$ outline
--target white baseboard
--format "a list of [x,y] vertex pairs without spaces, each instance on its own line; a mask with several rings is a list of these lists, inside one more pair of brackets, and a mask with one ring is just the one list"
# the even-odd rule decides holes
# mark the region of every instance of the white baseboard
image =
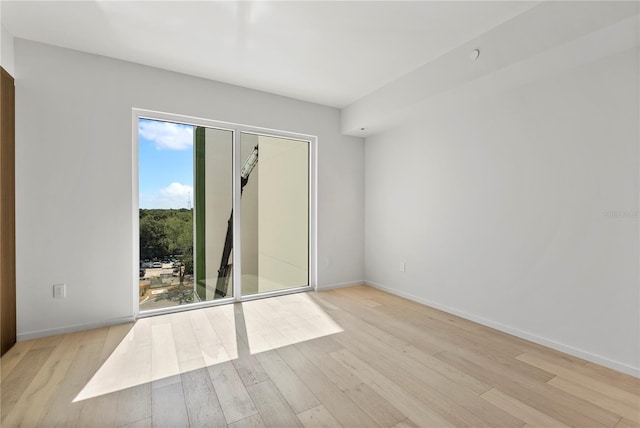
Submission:
[[362,280],[356,280],[358,281],[353,281],[341,283],[332,284],[324,285],[317,285],[316,287],[316,291],[320,291],[332,289],[341,288],[358,285],[362,285],[366,282]]
[[503,324],[441,304],[427,299],[370,281],[364,281],[365,284],[381,290],[443,311],[460,317],[495,329],[518,337],[583,359],[612,369],[635,377],[640,378],[640,367],[635,367],[567,345],[524,331],[507,326]]
[[46,330],[17,334],[17,341],[21,341],[43,337],[91,329],[104,327],[126,323],[134,322],[135,318],[131,315],[130,317],[126,317],[102,321],[93,323],[81,324]]

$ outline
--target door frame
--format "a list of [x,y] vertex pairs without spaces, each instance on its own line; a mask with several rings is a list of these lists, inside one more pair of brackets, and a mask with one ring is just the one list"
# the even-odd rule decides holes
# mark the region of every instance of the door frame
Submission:
[[[208,119],[138,108],[132,108],[132,236],[133,262],[132,278],[133,286],[133,313],[135,318],[139,318],[231,303],[247,301],[313,290],[317,289],[317,137],[312,135]],[[139,119],[150,119],[223,130],[232,132],[233,138],[232,149],[233,193],[233,296],[226,298],[143,311],[139,307],[139,276],[138,272],[140,263],[139,234],[139,146],[138,123]],[[308,219],[309,259],[308,286],[266,292],[245,296],[241,294],[242,281],[241,268],[241,216],[242,212],[241,199],[240,173],[242,166],[240,146],[242,132],[266,136],[291,139],[309,143],[308,172],[309,176],[308,191]]]

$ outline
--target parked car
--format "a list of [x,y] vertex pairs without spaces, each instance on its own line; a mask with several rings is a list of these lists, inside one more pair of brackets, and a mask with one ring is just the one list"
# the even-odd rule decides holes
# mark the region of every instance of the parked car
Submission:
[[162,263],[160,262],[153,262],[152,265],[153,268],[162,268]]

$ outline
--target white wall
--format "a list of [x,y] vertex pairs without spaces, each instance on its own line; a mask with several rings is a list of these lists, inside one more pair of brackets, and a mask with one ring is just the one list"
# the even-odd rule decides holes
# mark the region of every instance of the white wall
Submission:
[[[3,25],[0,28],[0,65],[10,74],[15,77],[14,58],[14,39],[13,35],[6,30]],[[0,11],[2,8],[0,4]]]
[[[132,181],[131,108],[135,107],[316,135],[318,139],[318,285],[326,286],[363,280],[363,145],[361,139],[339,135],[340,114],[338,110],[269,94],[97,56],[15,39],[16,103],[16,132],[18,331],[19,338],[84,326],[96,325],[130,317],[134,313],[132,294],[134,273],[132,263]],[[52,283],[67,283],[67,298],[53,300]]]
[[[365,146],[365,275],[368,282],[394,292],[639,376],[640,370],[639,216],[639,57],[637,47],[580,66],[544,74],[536,80],[478,97],[456,97],[456,102],[448,103],[445,95],[437,106],[393,129],[366,139]],[[399,263],[406,262],[406,272],[400,272]]]

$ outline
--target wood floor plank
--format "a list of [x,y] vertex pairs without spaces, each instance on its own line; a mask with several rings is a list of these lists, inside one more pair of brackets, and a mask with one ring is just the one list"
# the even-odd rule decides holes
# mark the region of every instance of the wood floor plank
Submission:
[[358,374],[363,381],[367,383],[403,413],[413,420],[418,420],[427,425],[436,426],[455,426],[449,421],[410,394],[402,387],[380,373],[368,365],[350,352],[344,350],[332,353],[331,356],[351,370]]
[[236,336],[236,344],[238,357],[231,361],[245,386],[253,385],[264,381],[269,380],[269,376],[259,362],[252,353],[249,344],[244,316],[242,312],[242,305],[238,304],[233,304],[234,314],[234,321]]
[[[389,346],[395,349],[401,349],[415,342],[411,341],[419,336],[419,332],[413,332],[406,338],[401,334],[397,334],[403,331],[405,326],[410,329],[410,325],[403,326],[401,323],[395,322],[392,324],[378,324],[377,317],[373,316],[375,322],[371,323],[364,319],[360,318],[357,314],[341,308],[337,308],[330,312],[332,317],[341,324],[349,326],[348,331],[361,331],[377,338]],[[426,353],[431,355],[443,351],[442,347],[422,334],[419,345],[421,350]],[[391,332],[387,331],[388,328]]]
[[[617,387],[625,390],[636,395],[640,395],[640,378],[631,376],[597,364],[589,362],[586,362],[583,367],[573,368],[578,373],[606,383],[613,383]],[[557,355],[559,354],[565,356],[558,351],[549,352],[548,348],[545,348],[538,354],[543,357],[548,357]]]
[[433,308],[426,307],[416,302],[408,301],[401,297],[387,294],[366,286],[355,286],[347,289],[335,290],[336,294],[353,297],[347,301],[352,301],[374,307],[371,305],[367,305],[364,300],[372,300],[377,302],[379,306],[384,306],[386,310],[391,310],[395,311],[399,309],[404,313],[403,318],[410,317],[412,322],[428,320],[430,322],[443,323],[454,326],[458,330],[464,330],[474,332],[478,331],[479,327],[478,324],[472,322]]
[[[516,372],[520,372],[527,377],[545,382],[553,377],[553,374],[547,372],[539,368],[521,364],[513,357],[521,354],[521,348],[517,346],[509,346],[502,342],[492,341],[493,335],[486,333],[494,332],[487,328],[483,331],[470,332],[457,330],[449,325],[430,326],[427,322],[422,324],[416,323],[423,326],[423,339],[436,340],[440,347],[450,352],[456,352],[465,354],[469,352],[488,356],[505,367]],[[402,317],[402,312],[398,310],[394,314],[399,317]]]
[[19,362],[2,383],[2,389],[0,392],[0,407],[3,420],[12,411],[14,406],[36,376],[38,372],[34,367],[41,367],[53,352],[56,347],[53,346],[44,348],[30,349]]
[[[446,338],[449,343],[469,348],[484,349],[488,346],[492,349],[499,350],[501,354],[513,357],[519,355],[524,351],[516,340],[508,340],[500,334],[483,334],[489,329],[481,327],[477,324],[431,308],[426,308],[415,302],[409,302],[403,301],[402,305],[385,304],[375,308],[370,308],[357,301],[347,300],[344,307],[370,318],[367,319],[405,324],[416,330],[417,334],[423,335],[427,332],[440,339]],[[348,293],[348,290],[335,290],[336,293]]]
[[199,369],[181,373],[182,383],[190,426],[194,427],[226,427],[227,422],[209,374],[207,368],[199,368]]
[[[52,350],[49,356],[39,368],[32,380],[16,402],[12,409],[3,415],[3,424],[7,426],[37,426],[40,422],[44,411],[50,404],[59,385],[66,375],[80,345],[79,334],[65,334],[59,345]],[[42,403],[37,409],[32,407],[33,402]]]
[[227,352],[225,347],[222,342],[215,329],[211,324],[209,318],[205,315],[204,311],[188,311],[190,324],[199,347],[205,366],[209,366],[229,361],[232,359]]
[[343,393],[355,403],[381,427],[390,427],[396,425],[399,419],[402,420],[406,419],[405,415],[377,392],[367,384],[363,382],[355,386],[349,387]]
[[179,375],[180,369],[173,331],[173,328],[169,319],[160,319],[160,317],[154,317],[151,321],[150,330],[152,343],[150,364],[151,368],[151,376],[153,381],[157,381],[174,376]]
[[409,419],[406,419],[393,426],[393,428],[419,428],[417,427],[419,426]]
[[640,423],[640,398],[637,399],[635,403],[629,403],[618,399],[614,396],[610,395],[608,389],[600,390],[588,388],[583,384],[557,376],[548,382],[551,385],[562,390],[592,403],[597,406],[609,409],[615,413],[636,423]]
[[205,309],[204,312],[218,336],[220,341],[245,386],[261,382],[270,378],[255,357],[252,355],[247,342],[246,325],[242,313],[240,304],[235,304]]
[[586,401],[544,383],[535,382],[515,374],[505,375],[504,369],[490,360],[476,355],[466,358],[459,355],[446,352],[443,352],[435,356],[471,374],[484,382],[492,385],[505,393],[546,414],[570,426],[612,427],[620,418],[610,411],[594,406]]
[[229,428],[265,428],[265,425],[260,415],[256,413],[256,414],[243,419],[228,425]]
[[317,370],[313,364],[297,349],[293,346],[288,346],[277,350],[278,353],[325,407],[338,421],[343,426],[362,426],[373,427],[380,425],[375,421],[358,406],[321,372]]
[[225,352],[231,360],[236,359],[238,355],[237,335],[236,330],[234,309],[232,305],[223,305],[209,308],[203,308],[201,312],[205,315],[216,334]]
[[329,353],[344,349],[329,337],[325,337],[312,341],[296,344],[296,348],[317,368],[322,372],[356,404],[376,422],[383,427],[390,427],[406,419],[406,415],[403,414],[367,384],[337,361],[331,357]]
[[76,426],[83,407],[87,404],[87,400],[78,400],[78,395],[96,372],[102,348],[102,344],[98,342],[90,342],[79,347],[72,364],[56,390],[55,398],[44,414],[41,424],[44,426]]
[[92,426],[107,427],[116,427],[117,409],[119,398],[119,392],[113,392],[86,400],[81,408],[78,416],[77,425],[79,427],[88,427]]
[[[116,425],[121,426],[152,418],[152,395],[154,356],[153,350],[152,319],[143,319],[135,323],[116,346],[98,373],[104,372],[103,376],[120,378],[123,380],[117,384],[118,400],[116,415]],[[106,346],[111,346],[104,344],[103,353]],[[119,331],[124,334],[124,329]],[[110,340],[108,335],[106,341]]]
[[257,409],[264,423],[268,427],[301,427],[302,425],[282,395],[272,382],[269,380],[248,386],[247,390]]
[[583,387],[597,391],[607,395],[614,399],[634,407],[640,406],[640,391],[633,393],[629,392],[603,381],[586,376],[540,357],[533,354],[524,353],[517,357],[518,360],[552,373]]
[[320,405],[302,412],[297,415],[301,422],[305,428],[331,428],[339,426],[338,422],[324,406]]
[[331,357],[330,353],[345,349],[345,348],[330,337],[324,337],[313,341],[296,344],[295,348],[318,369],[337,386],[340,390],[344,391],[348,389],[362,384],[362,380]]
[[60,343],[64,338],[65,334],[47,336],[40,338],[27,340],[26,342],[30,342],[30,349],[34,350],[37,349],[49,347],[54,347],[60,344]]
[[133,323],[125,323],[123,324],[118,324],[110,327],[104,342],[103,347],[101,354],[99,362],[101,366],[110,356],[117,347],[124,339],[131,330],[133,329],[134,325]]
[[[416,302],[408,301],[401,297],[388,294],[376,289],[374,300],[379,301],[383,301],[386,308],[392,308],[395,313],[404,314],[405,319],[410,319],[412,323],[419,321],[424,325],[431,327],[434,326],[440,330],[448,330],[451,326],[453,331],[464,332],[467,337],[482,337],[489,340],[489,343],[493,349],[500,349],[504,352],[506,349],[512,355],[516,355],[524,349],[530,349],[532,343],[505,333],[482,326],[472,321],[464,319],[440,310],[434,308],[428,307]],[[362,293],[371,294],[370,287],[364,286],[353,288],[360,288]],[[491,335],[484,337],[484,331],[491,330]]]
[[0,380],[4,381],[7,376],[11,373],[16,366],[31,348],[34,342],[33,339],[29,341],[24,341],[18,342],[8,351],[0,359]]
[[629,420],[625,418],[621,418],[621,420],[616,424],[615,428],[640,428],[640,424]]
[[436,358],[429,354],[425,353],[411,345],[409,345],[402,350],[405,355],[445,377],[455,383],[477,394],[482,394],[491,389],[491,386],[486,384],[475,378]]
[[256,355],[258,360],[266,371],[272,381],[289,404],[294,412],[298,414],[320,405],[319,401],[313,394],[275,351],[268,351]]
[[496,389],[491,389],[480,396],[497,407],[502,409],[529,424],[533,426],[544,427],[556,427],[560,428],[568,426],[557,420],[500,391]]
[[[364,319],[373,323],[378,322],[386,324],[405,321],[407,325],[422,331],[422,343],[418,342],[415,346],[422,347],[428,343],[427,353],[433,354],[429,348],[436,346],[452,351],[452,347],[457,348],[472,349],[481,351],[488,348],[495,350],[499,350],[502,355],[511,357],[516,356],[531,348],[533,344],[524,340],[480,325],[475,323],[433,308],[426,307],[418,303],[409,301],[400,297],[391,295],[385,299],[386,304],[372,310],[363,306],[359,308],[352,302],[348,301],[342,305],[343,308],[356,313]],[[352,290],[331,290],[329,292],[347,294],[352,293]],[[359,288],[365,293],[370,286],[352,287]]]
[[187,312],[171,314],[170,318],[174,344],[179,368],[179,373],[184,373],[205,367],[204,360],[201,349],[194,333],[192,325],[190,321],[191,315]]
[[248,352],[248,348],[245,346],[246,351],[242,350],[243,345],[239,345],[241,355],[237,358],[231,361],[237,371],[243,383],[248,386],[265,381],[270,379],[268,375],[258,360]]
[[[108,333],[111,327],[107,325],[106,327],[102,327],[85,330],[78,331],[70,334],[77,334],[79,337],[80,344],[84,344],[92,342],[100,342],[100,344],[104,346],[105,341],[108,335]],[[98,365],[99,365],[100,361],[97,361]]]
[[507,413],[496,409],[489,405],[477,395],[426,366],[422,365],[398,352],[381,345],[379,341],[364,335],[343,334],[336,335],[334,339],[341,342],[344,347],[381,373],[393,374],[393,379],[402,384],[404,389],[427,404],[435,411],[455,425],[468,424],[476,426],[521,426],[523,422]]
[[151,418],[147,418],[142,420],[138,421],[119,427],[120,428],[152,428],[153,424],[152,425],[152,420]]
[[412,343],[419,347],[427,353],[435,353],[440,352],[443,348],[438,344],[436,340],[425,337],[424,331],[406,322],[401,321],[364,305],[357,306],[352,303],[346,302],[339,296],[328,292],[322,294],[321,298],[335,304],[339,309],[333,315],[339,320],[341,315],[341,311],[348,313],[354,317],[359,318],[364,328],[368,328],[369,325],[385,333],[387,337],[394,337],[401,340],[404,344]]
[[[78,415],[77,426],[90,426],[115,427],[117,423],[117,419],[118,415],[117,411],[121,390],[116,390],[112,392],[105,390],[102,394],[83,401]],[[100,349],[100,355],[95,363],[95,367],[99,370],[132,327],[132,324],[90,330],[83,332],[79,339],[79,343],[95,343],[96,349]],[[128,375],[123,372],[123,376]]]
[[152,389],[152,421],[154,427],[189,427],[189,421],[182,384],[174,384],[159,388]]
[[142,420],[151,420],[152,414],[152,400],[151,383],[146,383],[138,385],[119,391],[118,398],[118,402],[116,410],[116,426],[123,426],[132,424]]
[[227,423],[233,423],[253,415],[257,413],[257,409],[247,391],[246,387],[240,378],[233,364],[229,362],[207,367],[207,369],[219,401],[223,410]]
[[182,378],[180,374],[178,372],[177,374],[165,377],[158,379],[152,381],[151,385],[152,389],[161,388],[170,385],[182,382]]

